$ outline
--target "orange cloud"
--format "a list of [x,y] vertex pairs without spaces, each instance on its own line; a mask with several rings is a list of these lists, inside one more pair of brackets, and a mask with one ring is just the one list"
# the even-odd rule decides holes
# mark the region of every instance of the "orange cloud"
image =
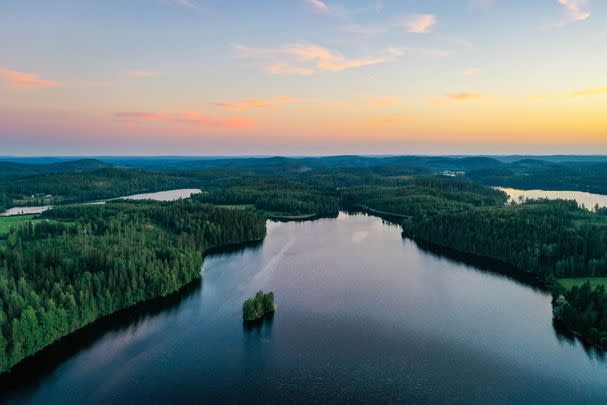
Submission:
[[463,93],[454,93],[448,94],[445,96],[449,99],[456,101],[465,101],[481,97],[481,94],[477,93],[461,92]]
[[120,112],[114,114],[114,119],[119,121],[136,123],[153,122],[161,122],[180,125],[181,126],[190,126],[203,129],[213,128],[218,129],[235,129],[253,126],[254,122],[248,119],[238,118],[226,118],[205,116],[198,112],[175,113],[159,112]]
[[447,102],[465,102],[470,101],[484,97],[481,93],[466,92],[461,92],[457,93],[449,93],[442,97],[432,97],[428,99],[428,105],[438,105],[443,104]]
[[6,82],[15,87],[23,88],[36,89],[56,87],[63,86],[63,83],[55,81],[45,80],[41,79],[36,75],[28,73],[16,71],[4,68],[0,68],[0,77],[4,79]]
[[299,98],[296,98],[288,96],[274,96],[274,99],[279,102],[287,104],[288,103],[293,103],[302,102],[303,100]]
[[366,125],[372,127],[382,127],[402,125],[406,123],[407,123],[407,119],[403,117],[384,117],[367,122]]
[[133,70],[129,70],[131,71],[127,71],[127,76],[133,78],[150,78],[159,76],[161,74],[158,72],[153,71]]
[[247,98],[249,99],[243,99],[242,102],[251,106],[259,108],[273,108],[275,107],[273,103],[269,101],[261,99],[251,98]]
[[399,99],[394,97],[377,98],[367,97],[363,97],[363,98],[367,103],[369,106],[376,107],[386,107],[394,105],[399,103]]
[[572,91],[567,93],[553,94],[540,94],[533,96],[534,98],[547,100],[551,99],[555,99],[571,97],[589,97],[594,96],[607,95],[607,85],[602,87],[596,87],[588,88]]
[[276,102],[276,103],[269,100],[253,98],[249,98],[243,99],[237,102],[220,102],[212,103],[217,107],[238,111],[247,110],[254,108],[276,108],[279,106],[275,103],[281,104],[286,104],[300,102],[303,100],[287,96],[274,96],[273,98]]
[[389,58],[383,57],[351,58],[347,58],[341,54],[330,50],[324,47],[312,44],[304,43],[296,43],[282,46],[274,49],[254,48],[243,45],[238,45],[234,46],[236,57],[243,60],[247,60],[262,65],[266,71],[272,74],[283,74],[310,75],[317,71],[340,72],[349,69],[357,68],[386,62]]

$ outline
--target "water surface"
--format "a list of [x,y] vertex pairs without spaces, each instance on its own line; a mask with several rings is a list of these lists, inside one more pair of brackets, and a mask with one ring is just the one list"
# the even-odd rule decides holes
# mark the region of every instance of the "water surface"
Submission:
[[[190,198],[191,196],[202,192],[202,189],[177,189],[158,192],[138,194],[115,198],[117,199],[138,200],[142,200],[165,201],[163,202],[173,201]],[[53,206],[37,206],[33,207],[14,207],[0,214],[2,216],[6,216],[30,214],[39,214],[45,211],[53,208]],[[105,201],[98,201],[87,203],[93,205],[100,204],[104,204],[107,200]]]
[[600,207],[607,207],[607,195],[589,193],[585,192],[573,191],[536,190],[522,190],[509,188],[497,187],[496,188],[507,193],[509,197],[509,201],[519,202],[520,198],[527,199],[557,199],[574,200],[588,209],[594,209],[597,204]]
[[[338,218],[296,223],[269,223],[267,239],[259,245],[208,257],[203,265],[203,283],[164,308],[116,322],[114,327],[102,326],[67,358],[53,365],[29,385],[6,393],[8,400],[25,403],[140,403],[144,402],[199,403],[409,403],[413,402],[508,403],[535,402],[554,403],[607,402],[607,367],[601,358],[586,352],[580,344],[560,338],[552,327],[550,297],[545,293],[510,279],[422,250],[415,242],[402,238],[400,229],[372,216],[340,214]],[[241,320],[242,301],[260,289],[275,292],[278,308],[275,317],[255,327],[246,327]]]
[[0,216],[9,216],[22,215],[35,214],[39,214],[47,210],[52,209],[52,206],[33,206],[29,207],[14,207],[7,210],[1,213]]

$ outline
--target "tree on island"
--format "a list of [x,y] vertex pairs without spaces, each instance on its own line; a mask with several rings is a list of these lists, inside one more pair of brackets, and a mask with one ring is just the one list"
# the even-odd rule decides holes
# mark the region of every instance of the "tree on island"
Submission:
[[262,291],[258,291],[256,295],[245,300],[243,304],[243,319],[246,321],[252,321],[261,319],[266,315],[275,312],[276,306],[274,299],[274,293],[270,292],[266,294]]

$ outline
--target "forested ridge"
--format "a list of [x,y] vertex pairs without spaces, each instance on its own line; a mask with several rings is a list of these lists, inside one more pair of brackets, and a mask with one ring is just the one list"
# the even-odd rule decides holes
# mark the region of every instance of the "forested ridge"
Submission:
[[81,202],[118,197],[138,193],[160,191],[171,189],[195,186],[199,183],[188,176],[165,173],[148,172],[130,169],[106,168],[87,172],[69,173],[57,173],[1,180],[0,185],[0,202],[3,194],[8,201],[25,199],[25,203],[20,201],[19,205],[27,205],[36,204],[35,200],[27,202],[31,195],[51,195],[53,203],[60,203]]
[[199,276],[204,250],[259,239],[265,235],[265,220],[251,211],[219,209],[189,201],[181,201],[172,204],[148,203],[111,203],[99,206],[70,206],[55,209],[44,214],[43,221],[36,224],[29,223],[17,230],[11,230],[0,246],[0,371],[6,371],[15,364],[63,336],[99,318],[140,302],[173,293]]
[[270,215],[296,216],[300,215],[319,216],[337,216],[339,207],[336,190],[331,188],[314,186],[280,176],[251,176],[227,182],[222,188],[213,189],[208,192],[194,196],[195,200],[207,203],[223,205],[252,205],[258,210]]

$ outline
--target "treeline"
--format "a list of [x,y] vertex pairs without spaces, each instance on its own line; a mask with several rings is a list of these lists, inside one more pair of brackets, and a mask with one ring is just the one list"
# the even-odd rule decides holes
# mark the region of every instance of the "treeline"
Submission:
[[99,206],[78,206],[58,208],[44,214],[44,221],[35,224],[29,223],[18,230],[12,230],[0,245],[0,371],[4,371],[63,336],[99,318],[142,301],[169,294],[176,291],[199,276],[205,249],[259,239],[265,235],[265,220],[253,212],[219,209],[189,201],[182,201],[172,204],[128,203],[111,203]]
[[6,210],[12,206],[11,202],[12,200],[4,193],[0,193],[0,212],[2,212]]
[[426,218],[414,218],[402,224],[405,235],[464,252],[490,257],[512,265],[521,270],[539,275],[545,278],[559,277],[602,276],[607,274],[607,219],[580,208],[574,201],[532,201],[525,204],[496,207],[479,207],[458,212],[442,212]]
[[408,181],[406,185],[397,187],[363,186],[348,188],[341,191],[341,201],[344,206],[351,209],[362,208],[368,208],[373,210],[405,216],[420,218],[447,212],[462,212],[476,206],[492,206],[503,205],[507,199],[507,195],[503,192],[474,183],[461,180],[434,176],[436,177],[416,177]]
[[198,186],[196,180],[184,175],[169,173],[158,173],[129,169],[107,168],[85,172],[49,174],[12,179],[5,179],[0,182],[0,193],[11,199],[22,199],[39,194],[52,196],[55,203],[62,203],[90,201],[117,197],[144,192],[151,192],[172,189]]
[[320,216],[337,216],[339,207],[336,191],[332,189],[317,187],[280,176],[256,176],[254,177],[247,177],[227,182],[223,188],[212,189],[207,193],[192,196],[195,200],[211,204],[226,205],[254,205],[256,209],[266,213],[289,216],[311,215]]
[[571,162],[552,163],[536,160],[524,160],[499,168],[487,168],[468,172],[466,176],[471,180],[480,182],[484,184],[522,189],[568,190],[607,194],[607,183],[605,179],[607,175],[607,164],[603,163]]
[[605,290],[605,286],[601,285],[593,289],[588,281],[580,287],[574,286],[569,290],[557,287],[553,293],[553,317],[558,324],[570,330],[575,331],[590,343],[598,345],[607,350],[607,295]]

